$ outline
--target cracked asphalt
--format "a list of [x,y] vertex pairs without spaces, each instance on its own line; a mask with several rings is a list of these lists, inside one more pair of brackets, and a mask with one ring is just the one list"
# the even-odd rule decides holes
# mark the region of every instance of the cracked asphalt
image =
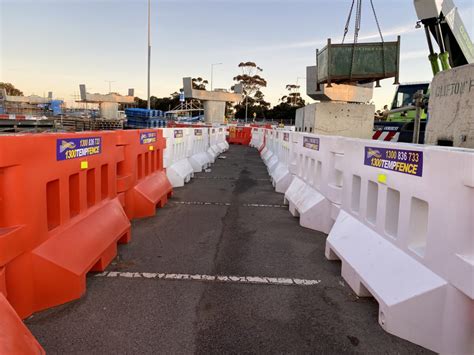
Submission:
[[176,189],[173,199],[153,217],[132,222],[132,244],[120,246],[118,255],[107,271],[295,278],[322,281],[314,286],[294,286],[115,277],[88,277],[86,295],[77,301],[34,315],[25,322],[48,353],[128,353],[133,354],[294,353],[370,353],[385,354],[430,353],[424,349],[386,333],[377,323],[378,305],[374,299],[359,299],[344,282],[340,275],[340,262],[327,261],[324,256],[326,235],[300,227],[297,219],[293,218],[286,209],[270,206],[283,204],[283,196],[274,192],[265,167],[256,150],[242,146],[232,146],[223,159],[218,159],[211,172],[198,174],[185,188]]

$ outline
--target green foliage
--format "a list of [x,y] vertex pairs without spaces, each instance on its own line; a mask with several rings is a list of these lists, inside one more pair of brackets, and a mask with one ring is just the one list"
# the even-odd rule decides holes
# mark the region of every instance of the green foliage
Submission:
[[[150,98],[150,105],[151,109],[156,110],[169,111],[176,107],[180,104],[179,97],[179,93],[174,91],[169,97],[159,98],[152,96]],[[139,98],[135,96],[135,102],[138,108],[142,108],[147,109],[147,101]]]
[[289,91],[288,95],[283,96],[280,100],[282,102],[294,107],[304,107],[305,105],[305,101],[301,96],[300,91],[299,93],[300,87],[301,86],[293,84],[289,84],[285,86],[288,91]]
[[16,88],[13,84],[9,83],[0,82],[0,89],[4,89],[6,90],[6,94],[10,96],[23,96],[23,92]]
[[209,84],[208,80],[206,80],[200,77],[196,78],[193,78],[192,81],[193,89],[200,90],[206,90],[206,86]]

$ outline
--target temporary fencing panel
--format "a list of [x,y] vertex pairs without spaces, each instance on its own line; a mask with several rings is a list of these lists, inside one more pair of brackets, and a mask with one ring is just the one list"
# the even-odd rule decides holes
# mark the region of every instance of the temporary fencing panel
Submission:
[[285,193],[289,187],[293,179],[293,175],[291,171],[290,172],[291,166],[292,153],[296,145],[294,141],[297,140],[293,133],[289,132],[277,132],[277,142],[278,146],[277,151],[277,155],[278,161],[276,167],[270,173],[272,179],[272,183],[275,188],[276,192],[281,193]]
[[273,132],[274,131],[266,129],[264,133],[264,140],[265,144],[261,151],[260,150],[260,154],[264,162],[267,166],[268,169],[268,167],[270,162],[273,157],[274,153],[273,152]]
[[88,271],[102,271],[116,255],[117,242],[128,242],[130,235],[130,223],[117,196],[116,183],[116,165],[125,158],[123,148],[117,147],[116,133],[110,132],[92,132],[87,134],[48,134],[3,136],[0,141],[0,244],[0,267],[6,268],[6,287],[8,300],[23,319],[35,312],[79,298],[85,291],[85,276]]
[[293,137],[296,142],[295,150],[296,154],[296,174],[285,194],[285,200],[289,205],[291,214],[300,217],[300,224],[305,227],[327,233],[331,230],[340,208],[342,192],[342,158],[344,154],[343,150],[339,143],[341,138],[336,137],[294,133]]
[[166,175],[163,165],[163,157],[166,144],[162,130],[132,130],[128,131],[117,131],[118,140],[117,145],[124,148],[124,160],[120,161],[117,166],[117,189],[124,202],[125,211],[130,219],[135,218],[149,217],[155,215],[156,207],[163,207],[172,193],[172,187]]
[[270,175],[271,176],[278,163],[278,152],[279,148],[278,139],[278,132],[274,130],[269,130],[269,133],[267,147],[268,149],[271,153],[267,159],[266,163],[268,171]]
[[0,291],[0,354],[45,354],[45,352],[8,302],[3,294]]
[[264,142],[263,137],[264,133],[264,129],[262,128],[252,127],[251,136],[251,140],[249,144],[252,147],[259,149],[263,146]]
[[474,278],[473,249],[474,154],[473,150],[447,149],[415,145],[385,144],[368,141],[346,139],[345,144],[343,201],[341,213],[327,240],[327,257],[342,259],[342,275],[359,296],[373,295],[380,303],[379,322],[385,330],[437,352],[446,353],[471,353],[474,345]]
[[207,152],[209,148],[209,128],[192,128],[191,131],[189,148],[189,161],[195,173],[200,172],[210,166],[211,162],[210,157]]
[[217,135],[217,146],[219,149],[219,153],[222,153],[228,150],[229,149],[229,145],[226,138],[227,127],[218,127],[217,129],[216,127]]
[[[290,156],[289,170],[295,175],[285,195],[292,214],[299,216],[303,226],[328,233],[326,256],[330,259],[342,259],[342,276],[359,296],[374,296],[380,304],[379,322],[386,331],[435,351],[443,353],[471,353],[474,346],[474,262],[473,205],[474,197],[474,150],[394,144],[336,137],[295,133],[289,137],[294,143]],[[269,167],[275,154],[279,158],[273,177],[278,172],[288,153],[277,147],[270,131],[265,131],[264,138],[266,144],[260,155]]]
[[216,128],[210,128],[209,131],[209,147],[207,151],[208,155],[210,159],[211,163],[214,163],[216,158],[221,152],[220,148],[218,146],[219,141],[218,140],[218,129]]
[[229,128],[229,138],[228,140],[230,144],[249,145],[251,140],[251,136],[252,128],[250,127],[246,127],[232,126],[230,127]]
[[190,137],[191,129],[185,128],[167,128],[163,130],[163,134],[167,141],[164,157],[164,166],[166,169],[167,176],[173,187],[181,187],[190,181],[194,174],[194,170],[189,161],[188,160],[188,154],[189,150],[188,148]]
[[5,267],[0,267],[0,293],[2,293],[5,295],[7,294],[6,287],[6,271]]

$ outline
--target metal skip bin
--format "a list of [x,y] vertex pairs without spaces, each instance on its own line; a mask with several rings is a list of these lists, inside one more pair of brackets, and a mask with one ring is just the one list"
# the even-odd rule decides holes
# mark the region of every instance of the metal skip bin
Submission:
[[358,43],[352,44],[332,44],[330,38],[326,47],[317,52],[318,84],[345,83],[355,82],[364,83],[377,81],[388,78],[395,77],[395,83],[398,84],[399,80],[400,48],[400,35],[396,42],[391,42]]

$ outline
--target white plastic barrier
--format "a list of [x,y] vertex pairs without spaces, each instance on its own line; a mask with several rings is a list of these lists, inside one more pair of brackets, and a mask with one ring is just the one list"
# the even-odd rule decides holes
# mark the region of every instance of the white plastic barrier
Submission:
[[262,128],[253,127],[251,133],[251,140],[249,146],[255,148],[260,149],[262,146],[264,141],[263,138],[264,129]]
[[209,134],[208,132],[209,138],[209,147],[207,151],[207,153],[209,157],[211,163],[214,163],[217,157],[221,152],[220,153],[220,148],[218,146],[219,141],[218,140],[218,129],[213,127],[214,128],[209,128]]
[[[293,215],[300,216],[301,225],[317,230],[330,232],[327,242],[326,258],[342,260],[342,276],[359,296],[374,296],[379,303],[379,322],[386,331],[437,352],[453,354],[473,354],[474,345],[474,150],[381,143],[374,141],[296,133],[291,138],[294,144],[289,166],[295,176],[285,195]],[[282,160],[281,146],[276,148],[269,132],[265,132],[267,141],[262,157],[268,166],[275,154]]]
[[296,160],[296,165],[292,169],[296,174],[285,193],[285,203],[289,204],[289,209],[292,215],[299,218],[301,226],[325,233],[329,233],[338,215],[342,198],[342,187],[344,150],[341,144],[342,138],[330,136],[319,136],[311,134],[293,133],[292,136],[294,147],[292,162]]
[[263,143],[263,138],[261,134],[260,129],[257,127],[252,127],[252,129],[250,141],[249,145],[250,147],[259,149],[260,147]]
[[166,139],[167,146],[164,152],[164,167],[166,170],[167,175],[173,187],[182,187],[186,183],[188,183],[194,174],[193,168],[188,160],[189,148],[190,134],[192,133],[192,129],[184,128],[163,128],[163,135]]
[[278,132],[275,130],[268,130],[267,141],[267,149],[269,150],[271,154],[269,154],[267,159],[265,160],[264,158],[264,161],[267,166],[268,171],[270,176],[271,176],[278,163],[278,150],[279,146],[278,141]]
[[202,172],[202,170],[207,168],[210,166],[211,162],[209,155],[206,153],[209,147],[209,143],[208,128],[189,128],[190,132],[188,150],[188,159],[195,173]]
[[228,128],[226,126],[223,126],[216,128],[217,132],[217,147],[219,148],[219,152],[222,153],[228,150],[229,149],[229,145],[227,141],[227,132]]
[[270,129],[265,129],[264,132],[264,139],[265,145],[260,153],[263,160],[268,169],[269,165],[269,164],[273,164],[272,160],[274,157],[274,131]]
[[342,139],[344,155],[342,164],[343,178],[342,209],[327,240],[326,255],[328,259],[342,259],[342,276],[359,296],[374,296],[379,304],[379,323],[388,332],[437,352],[451,354],[473,354],[474,347],[474,151],[399,144],[386,144],[366,140]]
[[286,192],[293,180],[293,177],[296,173],[295,164],[291,164],[292,158],[294,158],[293,152],[297,144],[297,140],[293,133],[288,131],[286,132],[282,131],[276,133],[278,147],[276,152],[278,160],[277,165],[269,171],[272,179],[272,183],[277,193],[286,193]]

